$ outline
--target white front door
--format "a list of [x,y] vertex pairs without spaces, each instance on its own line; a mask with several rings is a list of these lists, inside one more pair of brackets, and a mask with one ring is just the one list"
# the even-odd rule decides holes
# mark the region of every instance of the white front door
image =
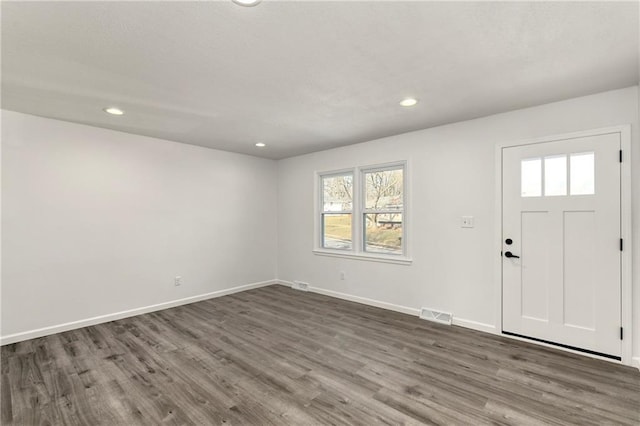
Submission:
[[612,133],[503,148],[502,155],[503,181],[502,185],[503,227],[502,231],[503,313],[503,332],[510,333],[615,357],[621,357],[621,279],[620,164],[619,159],[620,133]]

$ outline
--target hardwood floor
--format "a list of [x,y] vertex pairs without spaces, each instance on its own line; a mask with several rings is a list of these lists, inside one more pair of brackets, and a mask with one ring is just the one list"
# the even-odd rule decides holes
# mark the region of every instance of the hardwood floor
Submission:
[[635,369],[461,328],[430,323],[414,317],[279,286],[272,286],[2,347],[1,420],[3,425],[50,425],[266,424],[435,424],[478,425],[483,424],[640,425],[640,373]]

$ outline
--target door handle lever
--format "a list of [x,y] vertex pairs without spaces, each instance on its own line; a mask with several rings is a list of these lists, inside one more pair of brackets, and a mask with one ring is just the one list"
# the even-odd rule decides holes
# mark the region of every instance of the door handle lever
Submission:
[[506,256],[504,257],[511,258],[520,258],[520,256],[515,255],[510,252],[511,251],[506,251],[504,255]]

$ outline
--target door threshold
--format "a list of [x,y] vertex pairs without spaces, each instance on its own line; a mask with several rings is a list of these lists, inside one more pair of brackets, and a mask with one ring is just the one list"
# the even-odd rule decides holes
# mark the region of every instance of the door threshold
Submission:
[[568,345],[546,340],[528,336],[510,332],[502,330],[502,334],[503,334],[520,338],[534,341],[551,345],[575,351],[597,356],[619,361],[623,361],[621,357],[590,350]]

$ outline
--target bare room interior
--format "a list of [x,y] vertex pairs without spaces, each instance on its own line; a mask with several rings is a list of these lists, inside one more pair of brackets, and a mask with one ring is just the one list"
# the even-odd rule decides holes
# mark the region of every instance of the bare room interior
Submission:
[[640,4],[636,1],[544,2],[318,1],[224,0],[216,1],[1,1],[1,149],[0,424],[5,425],[487,425],[640,425]]

